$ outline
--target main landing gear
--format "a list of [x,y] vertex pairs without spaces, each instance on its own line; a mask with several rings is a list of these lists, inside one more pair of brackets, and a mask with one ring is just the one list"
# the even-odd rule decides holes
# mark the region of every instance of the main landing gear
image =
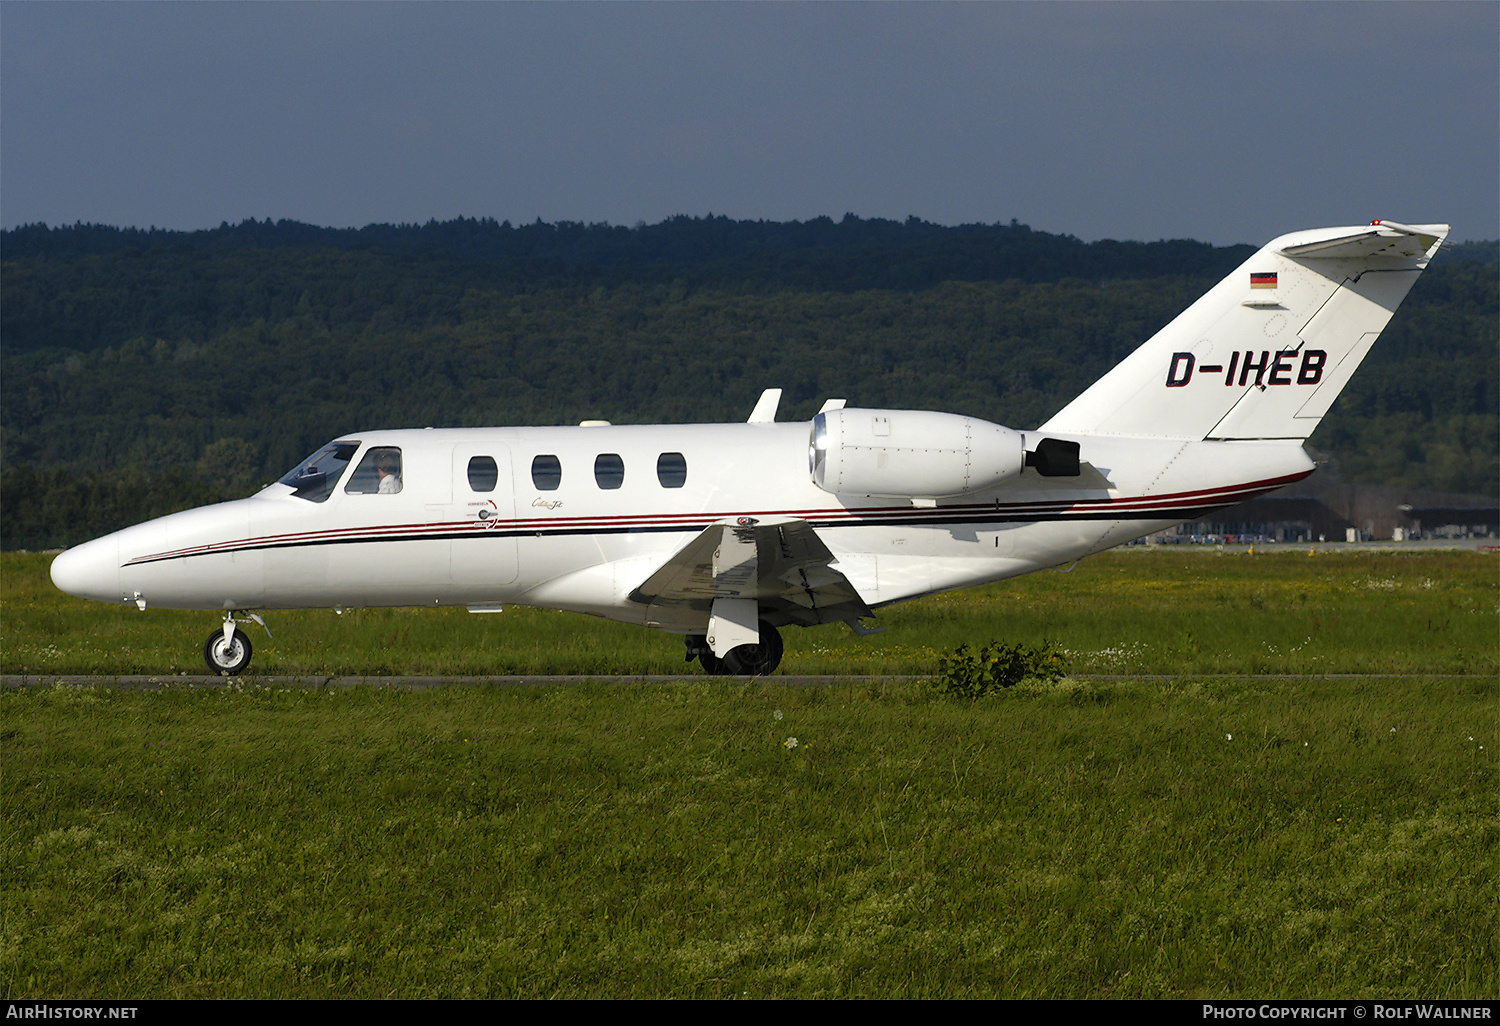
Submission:
[[[222,628],[216,630],[208,637],[204,647],[205,661],[211,673],[227,676],[239,675],[247,669],[250,663],[253,650],[248,635],[237,627],[233,612],[226,615]],[[250,617],[264,628],[265,623],[258,614],[250,613]]]
[[759,623],[760,642],[756,644],[741,645],[730,650],[721,657],[714,655],[704,635],[687,635],[686,640],[686,661],[699,660],[707,673],[713,675],[754,676],[769,675],[778,667],[783,655],[783,643],[778,629],[762,619]]

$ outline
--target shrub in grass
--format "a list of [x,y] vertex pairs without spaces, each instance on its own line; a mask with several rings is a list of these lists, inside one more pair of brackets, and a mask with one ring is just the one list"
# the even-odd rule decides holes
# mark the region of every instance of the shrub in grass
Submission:
[[932,683],[940,692],[966,698],[974,698],[1015,685],[1025,680],[1058,681],[1064,674],[1062,655],[1054,642],[1044,641],[1038,646],[1022,643],[1006,644],[997,642],[981,647],[977,653],[971,652],[966,644],[961,644],[952,654],[939,657],[938,672]]

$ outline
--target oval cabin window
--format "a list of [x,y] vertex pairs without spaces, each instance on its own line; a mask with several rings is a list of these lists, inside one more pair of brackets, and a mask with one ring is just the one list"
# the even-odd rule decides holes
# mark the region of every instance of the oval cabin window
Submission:
[[618,489],[623,485],[624,471],[623,459],[617,454],[607,453],[596,456],[594,471],[597,485],[602,489],[609,490]]
[[657,472],[660,484],[665,488],[680,488],[685,485],[687,470],[685,458],[679,451],[660,454],[657,463]]
[[560,484],[562,473],[560,462],[556,455],[545,454],[536,456],[532,462],[531,473],[534,486],[541,491],[548,491],[557,490]]
[[498,467],[494,458],[487,456],[475,456],[468,461],[468,479],[472,492],[490,492],[494,490],[498,480]]

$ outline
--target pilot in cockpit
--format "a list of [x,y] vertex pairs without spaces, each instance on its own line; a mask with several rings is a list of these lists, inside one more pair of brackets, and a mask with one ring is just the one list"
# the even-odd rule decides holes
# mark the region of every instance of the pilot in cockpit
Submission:
[[400,457],[393,452],[382,453],[376,463],[377,474],[379,478],[378,494],[395,494],[401,492],[402,488],[400,473]]

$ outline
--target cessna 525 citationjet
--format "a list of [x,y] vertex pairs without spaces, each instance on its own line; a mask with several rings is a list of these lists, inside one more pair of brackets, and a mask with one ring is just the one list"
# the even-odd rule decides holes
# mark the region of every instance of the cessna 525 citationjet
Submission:
[[709,673],[769,674],[782,658],[781,626],[857,621],[892,603],[1057,566],[1300,480],[1315,466],[1302,448],[1450,230],[1447,225],[1373,224],[1296,232],[1268,244],[1040,428],[1022,431],[948,412],[851,408],[832,398],[809,423],[776,423],[779,390],[767,390],[745,424],[367,430],[337,438],[253,497],[165,516],[65,551],[51,565],[52,580],[65,592],[101,601],[224,613],[204,649],[211,670],[234,675],[249,665],[252,646],[236,615],[264,609],[455,605],[491,612],[507,602],[582,612],[679,633]]

